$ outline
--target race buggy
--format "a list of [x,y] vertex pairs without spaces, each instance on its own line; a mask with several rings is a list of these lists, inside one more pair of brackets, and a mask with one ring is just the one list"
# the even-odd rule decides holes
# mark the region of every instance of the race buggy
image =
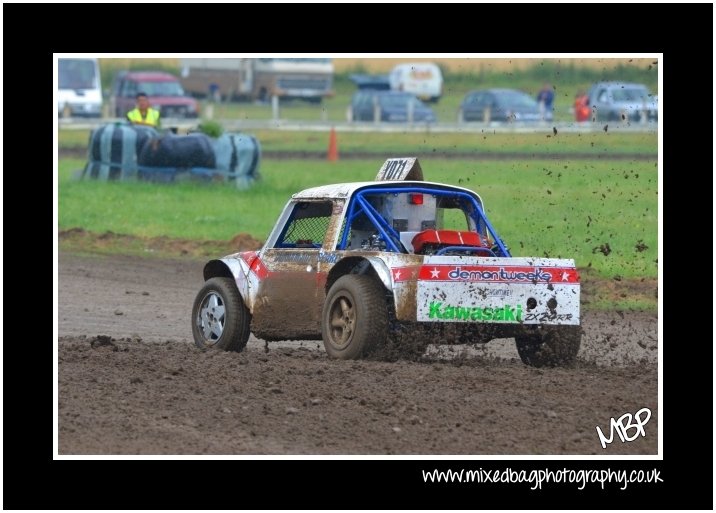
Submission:
[[262,249],[238,253],[208,262],[203,270],[205,281],[195,300],[192,313],[193,336],[197,347],[242,351],[251,333],[265,341],[322,339],[328,355],[343,359],[356,359],[388,344],[410,342],[420,355],[430,343],[484,343],[495,338],[514,337],[519,355],[524,364],[540,367],[567,364],[575,359],[581,342],[579,277],[573,259],[513,257],[487,218],[480,195],[465,188],[423,181],[422,171],[416,158],[387,159],[374,182],[346,183],[315,187],[292,195]]

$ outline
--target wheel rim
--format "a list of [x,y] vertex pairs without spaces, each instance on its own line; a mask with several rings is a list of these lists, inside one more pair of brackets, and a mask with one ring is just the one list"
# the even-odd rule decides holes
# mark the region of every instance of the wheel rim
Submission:
[[201,303],[196,320],[197,326],[204,340],[207,345],[215,345],[221,337],[223,333],[225,325],[225,303],[221,295],[215,292],[210,292],[204,298]]
[[345,348],[350,342],[355,329],[356,312],[353,300],[349,295],[341,294],[334,299],[329,310],[329,331],[331,343],[339,349]]

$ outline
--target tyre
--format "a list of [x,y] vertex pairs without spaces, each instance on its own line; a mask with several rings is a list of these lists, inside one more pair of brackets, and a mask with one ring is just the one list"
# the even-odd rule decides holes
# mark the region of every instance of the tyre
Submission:
[[207,280],[195,299],[192,311],[192,328],[194,340],[197,347],[204,349],[213,347],[229,351],[241,351],[246,346],[250,332],[250,313],[246,307],[232,279],[219,277]]
[[579,350],[581,342],[581,326],[563,326],[538,329],[533,333],[515,336],[517,350],[521,359],[524,364],[535,367],[545,367],[564,366],[573,363]]
[[322,336],[327,353],[332,357],[342,359],[357,359],[366,354],[377,344],[385,340],[388,332],[388,317],[387,304],[384,289],[374,278],[363,275],[346,275],[339,278],[330,289],[323,307],[322,318]]

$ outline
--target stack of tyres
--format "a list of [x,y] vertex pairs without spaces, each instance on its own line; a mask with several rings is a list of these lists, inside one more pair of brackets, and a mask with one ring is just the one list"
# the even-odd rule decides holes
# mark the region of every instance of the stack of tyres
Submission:
[[214,148],[217,169],[224,172],[227,180],[234,183],[238,189],[246,189],[259,179],[259,169],[261,149],[258,140],[251,135],[239,133],[226,133],[214,140]]
[[103,125],[93,130],[90,135],[88,151],[88,161],[83,172],[83,178],[103,180],[125,180],[137,177],[139,168],[139,156],[147,142],[159,136],[158,132],[153,127],[118,123]]
[[202,133],[191,133],[187,135],[177,135],[170,133],[161,133],[151,127],[121,123],[114,123],[101,126],[91,132],[89,143],[88,160],[82,174],[83,178],[107,181],[137,179],[158,182],[173,182],[183,176],[206,181],[215,180],[227,181],[239,189],[247,189],[260,178],[259,171],[261,152],[260,143],[251,135],[239,133],[226,133],[217,138],[212,138]]

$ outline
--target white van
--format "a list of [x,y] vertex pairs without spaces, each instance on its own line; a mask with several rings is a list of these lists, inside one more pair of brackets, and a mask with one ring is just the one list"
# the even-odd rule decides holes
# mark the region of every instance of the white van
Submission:
[[443,91],[443,78],[440,69],[436,64],[430,63],[408,63],[395,66],[389,75],[390,89],[395,90],[409,92],[414,94],[419,98],[423,100],[437,102],[442,95]]
[[59,58],[58,63],[58,115],[63,116],[69,116],[100,117],[102,109],[102,95],[98,59],[94,58]]

